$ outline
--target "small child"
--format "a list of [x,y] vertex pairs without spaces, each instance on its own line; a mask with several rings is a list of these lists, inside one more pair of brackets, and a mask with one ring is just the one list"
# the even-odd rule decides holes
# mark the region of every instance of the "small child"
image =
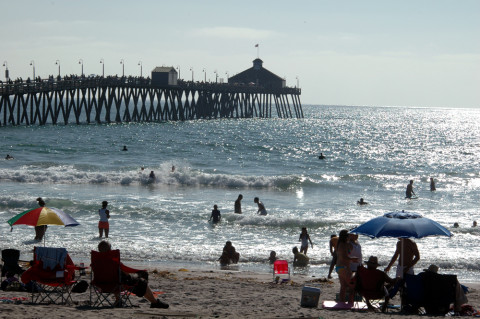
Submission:
[[300,242],[301,240],[301,247],[300,252],[306,255],[308,250],[308,242],[310,242],[312,250],[313,248],[313,244],[307,231],[307,229],[306,227],[302,227],[301,233],[299,239]]
[[276,253],[275,251],[271,251],[270,254],[269,260],[270,264],[273,264],[277,259],[278,261],[278,257],[276,257]]

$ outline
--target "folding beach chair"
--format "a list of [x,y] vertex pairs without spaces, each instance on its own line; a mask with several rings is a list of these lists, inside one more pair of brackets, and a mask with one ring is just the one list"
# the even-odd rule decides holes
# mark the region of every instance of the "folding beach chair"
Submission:
[[9,276],[20,275],[25,271],[18,265],[20,255],[20,251],[16,249],[5,249],[1,251],[2,260],[3,264],[1,268],[1,279],[3,282],[3,278],[8,275]]
[[276,276],[287,275],[288,275],[288,280],[290,280],[290,271],[287,260],[276,260],[273,265],[273,278],[275,279]]
[[375,269],[368,269],[362,266],[359,266],[355,275],[356,281],[355,288],[355,292],[359,294],[367,305],[370,303],[374,308],[378,308],[382,310],[382,313],[386,311],[389,299],[389,294],[387,289],[385,285],[385,274],[381,270]]
[[[450,305],[455,304],[458,280],[456,275],[452,275],[440,274],[432,272],[424,272],[418,275],[422,277],[425,291],[424,300],[424,307],[427,315],[446,315],[450,310]],[[457,308],[461,308],[459,304]]]
[[33,281],[34,283],[30,285],[32,296],[32,303],[57,303],[59,300],[62,305],[68,302],[73,303],[71,295],[71,290],[76,281],[74,280],[76,267],[72,261],[65,248],[39,247],[34,247],[34,256],[33,265],[26,271],[22,274],[21,279],[27,285]]
[[[108,306],[112,307],[117,306],[121,307],[125,306],[129,307],[133,306],[129,298],[134,287],[126,284],[122,282],[122,271],[126,273],[135,273],[141,270],[134,269],[121,264],[120,259],[120,250],[110,250],[112,251],[103,252],[91,251],[91,273],[90,296],[90,303],[92,307]],[[118,296],[118,302],[116,299],[112,300],[111,296]]]
[[403,281],[404,279],[404,286],[401,293],[402,303],[402,311],[417,314],[424,314],[425,312],[423,308],[425,301],[425,290],[423,280],[420,275],[416,275],[404,274]]

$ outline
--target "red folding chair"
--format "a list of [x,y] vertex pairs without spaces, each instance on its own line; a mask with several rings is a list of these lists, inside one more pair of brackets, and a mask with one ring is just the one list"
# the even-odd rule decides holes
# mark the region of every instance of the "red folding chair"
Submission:
[[[120,250],[112,250],[105,252],[91,251],[91,273],[90,296],[90,303],[92,307],[108,306],[112,307],[117,306],[133,306],[129,298],[132,293],[133,286],[130,286],[122,282],[122,271],[126,273],[135,273],[141,270],[134,269],[121,264],[120,259]],[[115,300],[111,300],[110,296],[117,296]]]
[[290,280],[290,271],[287,260],[276,260],[273,265],[273,278],[275,278],[277,276],[284,275],[288,275],[288,280]]
[[75,271],[77,269],[67,252],[66,248],[40,247],[34,247],[34,254],[33,265],[22,274],[21,279],[23,283],[29,285],[32,295],[32,303],[56,303],[60,300],[61,305],[68,302],[73,303],[71,295],[71,290],[76,282],[75,277]]

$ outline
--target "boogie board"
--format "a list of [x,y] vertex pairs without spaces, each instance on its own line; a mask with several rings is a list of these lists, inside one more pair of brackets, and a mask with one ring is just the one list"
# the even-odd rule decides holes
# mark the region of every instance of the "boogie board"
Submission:
[[357,301],[353,303],[342,302],[338,302],[331,300],[326,300],[322,302],[322,307],[323,309],[332,310],[364,310],[368,309],[366,303]]

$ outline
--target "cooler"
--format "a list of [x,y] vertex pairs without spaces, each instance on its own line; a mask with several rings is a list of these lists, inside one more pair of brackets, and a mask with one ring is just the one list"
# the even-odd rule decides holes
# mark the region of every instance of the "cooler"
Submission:
[[305,286],[302,290],[301,305],[303,307],[317,307],[318,305],[320,294],[320,289],[318,288]]

